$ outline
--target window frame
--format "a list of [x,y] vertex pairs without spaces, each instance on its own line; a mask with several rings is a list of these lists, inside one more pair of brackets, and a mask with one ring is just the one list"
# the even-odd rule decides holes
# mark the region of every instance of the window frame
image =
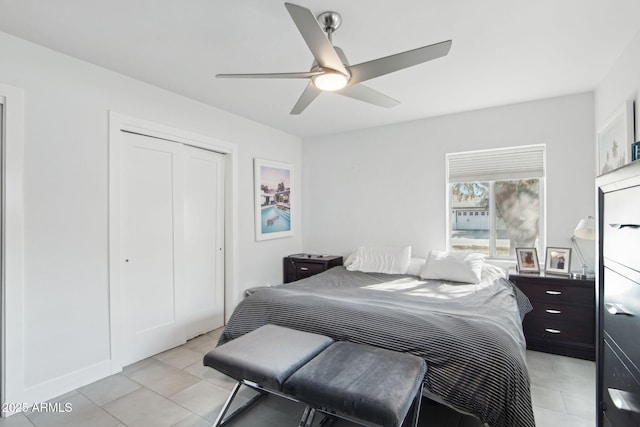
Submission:
[[[547,235],[546,222],[547,213],[546,206],[546,146],[542,144],[530,146],[515,146],[495,149],[473,150],[451,153],[446,153],[445,168],[445,208],[447,213],[452,211],[450,183],[455,182],[473,182],[471,181],[450,181],[449,176],[449,160],[451,156],[460,155],[468,155],[476,153],[487,153],[508,150],[516,151],[520,149],[525,150],[534,147],[540,148],[542,152],[543,171],[542,176],[538,176],[514,178],[504,179],[506,178],[483,180],[478,180],[478,182],[490,182],[489,189],[489,209],[487,213],[489,217],[488,221],[490,225],[489,234],[489,252],[488,259],[500,261],[504,261],[515,264],[516,260],[515,255],[505,256],[496,256],[496,242],[497,234],[494,189],[494,183],[497,181],[505,181],[535,178],[539,179],[539,201],[540,205],[539,232],[538,240],[536,248],[539,254],[546,246]],[[446,231],[446,247],[448,251],[452,251],[451,216],[447,214],[445,219]]]

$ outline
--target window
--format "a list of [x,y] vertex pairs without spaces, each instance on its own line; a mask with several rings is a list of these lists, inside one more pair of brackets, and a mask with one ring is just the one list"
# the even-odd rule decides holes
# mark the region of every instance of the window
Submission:
[[492,258],[513,259],[516,247],[536,247],[540,252],[544,247],[544,227],[545,145],[535,145],[498,149],[446,154],[448,210],[467,209],[475,211],[475,215],[481,215],[473,221],[460,221],[453,215],[448,218],[448,245],[450,250],[465,252],[480,252]]

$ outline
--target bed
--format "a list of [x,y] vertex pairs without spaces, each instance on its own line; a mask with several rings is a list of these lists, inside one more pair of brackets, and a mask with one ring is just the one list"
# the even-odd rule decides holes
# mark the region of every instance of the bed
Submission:
[[531,308],[529,301],[504,275],[503,270],[490,266],[482,268],[482,278],[479,284],[463,284],[441,280],[425,280],[411,274],[390,274],[349,271],[344,267],[336,267],[317,275],[293,283],[259,289],[246,298],[237,306],[220,338],[219,345],[238,337],[268,323],[329,336],[334,339],[366,344],[417,355],[425,359],[428,368],[424,383],[426,395],[459,411],[474,415],[491,427],[526,427],[535,425],[531,403],[529,380],[525,359],[525,343],[521,325],[522,318]]

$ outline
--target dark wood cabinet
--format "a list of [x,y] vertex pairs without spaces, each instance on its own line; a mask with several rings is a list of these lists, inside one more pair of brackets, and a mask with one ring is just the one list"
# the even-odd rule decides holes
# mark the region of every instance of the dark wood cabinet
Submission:
[[528,349],[590,360],[595,360],[595,279],[582,280],[559,276],[546,275],[542,273],[538,275],[510,273],[509,279],[529,297],[534,310],[527,314],[523,322],[523,327]]
[[284,283],[288,283],[318,274],[333,267],[343,265],[343,258],[340,256],[305,254],[294,254],[284,258],[283,263]]
[[598,410],[597,425],[622,427],[640,426],[640,202],[640,162],[635,162],[597,178],[598,210],[598,278],[597,297],[598,301],[597,332],[597,394]]

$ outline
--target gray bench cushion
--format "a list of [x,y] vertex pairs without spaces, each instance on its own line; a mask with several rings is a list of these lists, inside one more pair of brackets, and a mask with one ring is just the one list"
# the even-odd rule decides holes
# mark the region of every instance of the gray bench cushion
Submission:
[[400,426],[408,412],[424,378],[426,371],[425,361],[417,356],[348,342],[337,342],[297,371],[285,383],[283,389],[285,393],[313,406],[341,415],[389,427]]
[[265,325],[257,329],[216,348],[205,355],[203,361],[204,365],[211,367],[239,381],[246,379],[266,388],[281,391],[282,383],[294,372],[331,344],[333,340],[326,336],[299,331],[274,325]]

